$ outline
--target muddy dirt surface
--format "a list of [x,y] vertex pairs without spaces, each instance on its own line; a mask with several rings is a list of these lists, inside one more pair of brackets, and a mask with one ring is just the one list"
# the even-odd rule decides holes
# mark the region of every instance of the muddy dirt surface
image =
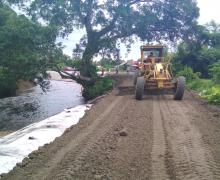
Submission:
[[[141,101],[135,100],[133,95],[126,94],[119,96],[114,89],[113,92],[97,102],[86,114],[79,123],[66,131],[63,136],[59,137],[52,143],[43,147],[29,155],[23,162],[19,164],[9,173],[0,179],[37,179],[93,179],[126,180],[153,179],[158,180],[163,179],[220,179],[220,111],[217,107],[210,106],[200,100],[192,92],[186,92],[183,101],[174,101],[171,95],[148,95]],[[126,84],[129,79],[124,75],[119,78],[117,82]]]

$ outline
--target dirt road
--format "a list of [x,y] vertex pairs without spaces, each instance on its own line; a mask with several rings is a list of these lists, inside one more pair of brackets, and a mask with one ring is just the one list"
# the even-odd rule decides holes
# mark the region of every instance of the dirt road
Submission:
[[207,105],[188,91],[185,95],[183,101],[174,101],[171,95],[147,96],[141,101],[136,101],[132,95],[117,96],[114,90],[113,92],[97,102],[92,108],[78,124],[67,130],[63,136],[58,138],[52,143],[41,148],[37,151],[33,153],[9,173],[1,178],[4,179],[37,179],[99,179],[126,180],[153,179],[157,180],[172,179],[220,179],[220,110],[214,107]]

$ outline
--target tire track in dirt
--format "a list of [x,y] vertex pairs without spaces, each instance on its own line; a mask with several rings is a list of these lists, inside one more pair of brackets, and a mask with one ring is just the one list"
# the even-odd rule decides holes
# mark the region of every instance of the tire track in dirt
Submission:
[[151,153],[152,161],[152,179],[157,179],[155,180],[162,179],[169,179],[169,175],[168,175],[166,166],[165,161],[166,145],[165,138],[165,134],[163,125],[163,121],[161,116],[161,112],[160,112],[162,108],[159,103],[159,99],[155,97],[151,97],[153,98],[153,136],[152,155]]
[[177,179],[214,179],[213,174],[209,167],[213,166],[213,158],[211,153],[208,148],[207,149],[202,141],[200,133],[197,128],[190,123],[190,117],[185,114],[185,108],[183,103],[178,101],[174,101],[168,98],[170,96],[163,96],[160,100],[161,107],[163,107],[162,111],[162,115],[164,118],[165,127],[166,131],[169,150],[168,154],[171,155],[169,162],[173,162],[170,166],[174,169],[173,176]]
[[101,114],[92,125],[92,127],[87,129],[87,131],[86,131],[88,135],[83,139],[84,138],[79,138],[80,143],[77,145],[75,145],[75,142],[70,142],[70,144],[74,144],[74,148],[73,146],[70,151],[65,155],[57,166],[47,175],[46,179],[72,179],[77,171],[80,169],[85,160],[85,158],[89,152],[96,148],[99,144],[101,138],[102,139],[114,125],[117,122],[118,118],[113,118],[111,114],[115,114],[115,110],[116,111],[119,118],[125,109],[127,108],[128,104],[127,100],[123,97],[117,97],[117,101],[115,101],[110,105],[108,109]]
[[152,118],[153,102],[151,98],[140,101],[135,100],[133,95],[131,96],[126,96],[129,100],[129,110],[125,111],[122,117],[121,121],[118,122],[118,126],[123,128],[121,129],[129,134],[125,137],[119,137],[118,140],[115,153],[113,155],[114,159],[111,164],[111,171],[113,175],[114,173],[113,179],[127,179],[125,180],[141,179],[145,180],[147,179],[151,179],[151,162],[152,140]]
[[[142,180],[150,179],[151,169],[151,160],[150,156],[151,150],[151,138],[152,140],[151,124],[152,100],[148,101],[137,101],[131,96],[125,96],[128,104],[123,111],[118,117],[114,115],[114,118],[110,117],[114,124],[108,131],[99,141],[97,145],[91,151],[87,153],[82,164],[78,170],[73,174],[72,179],[94,179],[97,177],[101,179],[124,179],[128,180],[139,179],[144,179]],[[120,135],[121,131],[122,132],[126,133],[125,137]]]
[[[206,156],[208,164],[208,168],[212,171],[214,179],[220,179],[220,163],[214,155],[216,146],[218,146],[218,142],[216,145],[216,143],[212,144],[211,142],[215,141],[219,139],[219,134],[215,132],[217,127],[212,127],[216,125],[214,125],[211,119],[213,118],[213,111],[212,113],[203,105],[201,105],[201,102],[196,101],[190,98],[188,101],[184,101],[183,109],[187,115],[189,117],[190,117],[191,122],[194,126],[198,125],[197,128],[197,129],[205,127],[207,131],[211,130],[211,132],[209,132],[208,142],[206,142],[206,137],[205,133],[201,134],[200,134],[199,138],[203,145],[203,148],[210,153],[206,153]],[[201,122],[199,125],[194,121],[198,121],[196,120],[204,120],[199,122]],[[205,118],[206,121],[204,121]],[[199,113],[198,111],[199,108]]]

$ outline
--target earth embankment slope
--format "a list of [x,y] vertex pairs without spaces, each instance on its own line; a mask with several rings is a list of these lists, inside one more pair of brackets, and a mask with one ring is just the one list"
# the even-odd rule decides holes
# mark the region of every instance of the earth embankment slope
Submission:
[[[136,101],[133,95],[129,94],[117,95],[114,90],[113,92],[97,102],[86,114],[77,125],[72,127],[66,131],[64,135],[58,138],[52,143],[41,148],[38,151],[34,152],[20,164],[5,176],[1,179],[108,179],[195,179],[220,179],[220,111],[216,108],[209,107],[189,92],[186,93],[183,101],[174,101],[171,95],[148,95],[141,101]],[[125,85],[131,79],[127,76],[119,76],[117,83]]]

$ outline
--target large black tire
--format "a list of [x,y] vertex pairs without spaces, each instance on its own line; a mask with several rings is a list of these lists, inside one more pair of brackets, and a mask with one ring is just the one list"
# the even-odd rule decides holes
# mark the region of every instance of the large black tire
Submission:
[[137,82],[137,78],[140,76],[140,72],[137,68],[134,73],[133,79],[133,83],[135,86]]
[[177,81],[176,86],[174,90],[174,100],[182,100],[184,94],[185,86],[185,77],[181,76],[177,78]]
[[144,91],[145,81],[144,77],[138,77],[137,80],[135,91],[135,98],[138,100],[142,100],[143,98]]

